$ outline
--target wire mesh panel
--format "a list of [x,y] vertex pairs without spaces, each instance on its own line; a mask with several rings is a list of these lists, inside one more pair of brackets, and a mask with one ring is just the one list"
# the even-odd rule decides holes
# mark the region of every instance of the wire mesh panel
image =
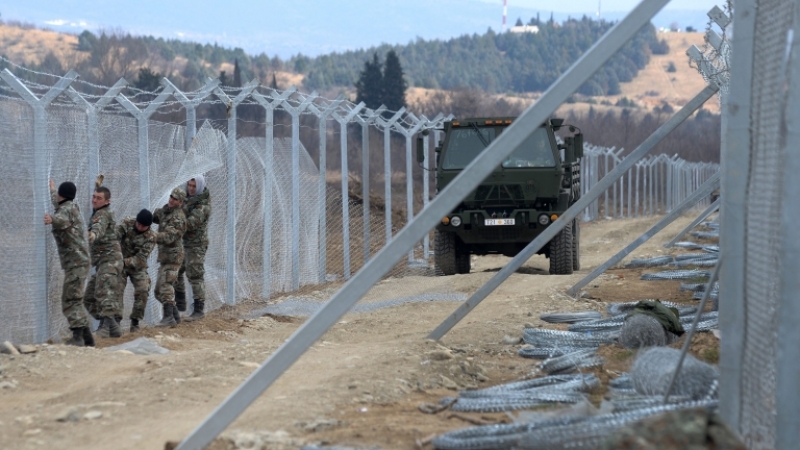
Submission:
[[753,93],[750,114],[752,134],[749,181],[747,188],[745,284],[746,314],[742,368],[742,404],[740,429],[749,448],[756,449],[775,448],[776,350],[777,308],[779,295],[781,263],[778,257],[781,246],[781,216],[782,204],[781,191],[783,155],[781,151],[782,112],[780,106],[785,95],[785,70],[784,53],[787,47],[787,33],[792,27],[795,2],[786,0],[758,1],[753,60]]

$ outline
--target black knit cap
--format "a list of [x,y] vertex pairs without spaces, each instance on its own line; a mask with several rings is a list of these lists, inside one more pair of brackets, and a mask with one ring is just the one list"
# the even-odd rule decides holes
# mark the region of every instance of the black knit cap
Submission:
[[76,195],[77,189],[75,184],[71,182],[64,182],[60,184],[57,192],[59,196],[69,200],[74,200]]
[[152,213],[148,209],[143,209],[136,215],[136,222],[142,225],[148,227],[152,225],[153,219]]

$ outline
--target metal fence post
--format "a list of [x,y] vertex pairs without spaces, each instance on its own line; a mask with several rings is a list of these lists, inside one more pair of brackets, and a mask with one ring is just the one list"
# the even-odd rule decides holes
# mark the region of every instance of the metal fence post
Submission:
[[[90,103],[71,87],[66,92],[73,102],[83,108],[87,115],[87,128],[89,150],[88,159],[88,169],[87,186],[92,186],[100,170],[100,153],[98,119],[97,114],[105,107],[115,100],[114,99],[128,84],[124,78],[120,78],[94,105]],[[87,208],[84,214],[84,219],[88,222],[91,217],[92,212],[91,197],[87,201]]]
[[137,120],[139,163],[140,208],[151,208],[149,153],[149,140],[148,119],[169,96],[172,95],[172,90],[169,86],[165,86],[164,90],[143,110],[139,110],[124,94],[120,93],[116,96],[116,101]]
[[185,138],[184,146],[187,151],[190,149],[192,141],[196,133],[196,107],[220,85],[220,79],[208,80],[206,84],[191,99],[178,89],[166,78],[161,78],[161,84],[166,87],[169,87],[177,100],[182,104],[186,111]]
[[308,104],[308,110],[318,116],[319,122],[319,177],[318,181],[319,201],[319,227],[318,231],[319,245],[318,272],[318,283],[322,284],[326,282],[327,267],[327,145],[327,121],[332,113],[339,108],[345,97],[341,93],[335,100],[328,105],[320,109],[314,103]]
[[236,167],[238,154],[237,149],[237,107],[258,85],[258,81],[254,79],[245,85],[233,100],[218,85],[212,92],[225,104],[228,111],[227,150],[227,178],[228,201],[227,208],[226,273],[226,303],[232,305],[236,303],[236,237],[237,209],[236,180],[237,172]]
[[471,163],[413,220],[408,223],[393,241],[386,246],[288,339],[233,393],[185,439],[179,444],[176,450],[198,450],[206,446],[253,402],[344,314],[385,274],[389,271],[408,249],[414,245],[448,212],[532,133],[569,95],[576,90],[651,18],[668,0],[642,1],[629,15],[610,30],[549,88],[546,92]]
[[719,185],[720,173],[711,178],[707,183],[688,197],[670,213],[666,215],[641,236],[594,270],[566,291],[570,295],[574,295],[578,293],[580,289],[586,285],[608,269],[619,262],[634,250],[676,219],[678,217],[693,207],[703,198],[711,194]]
[[33,110],[34,114],[34,161],[32,187],[33,193],[33,210],[32,227],[36,242],[33,251],[33,260],[36,267],[36,273],[30,275],[41,281],[35,284],[35,290],[31,296],[41,302],[37,316],[38,320],[34,334],[35,342],[45,342],[49,337],[48,284],[48,270],[46,244],[46,229],[42,219],[50,202],[50,195],[48,185],[48,156],[49,150],[47,140],[47,108],[49,104],[65,91],[79,75],[74,71],[70,71],[63,77],[42,97],[38,98],[7,69],[4,69],[0,77],[26,101]]
[[725,375],[720,378],[720,416],[735,430],[742,432],[743,364],[746,334],[741,331],[746,329],[746,252],[747,192],[749,179],[752,136],[751,110],[754,93],[753,89],[755,44],[755,33],[758,4],[757,0],[737,0],[734,11],[735,32],[731,42],[732,53],[730,70],[737,75],[731,78],[726,105],[722,109],[722,142],[721,161],[723,177],[721,187],[724,194],[720,212],[720,257],[725,263],[720,275],[720,305],[719,312],[720,332],[728,337],[720,341],[720,372]]
[[399,119],[405,111],[405,108],[401,108],[388,121],[384,120],[380,117],[376,118],[376,123],[383,128],[384,136],[384,170],[385,184],[384,188],[385,200],[385,224],[386,244],[390,243],[392,239],[392,206],[391,191],[391,138],[390,134],[392,125]]
[[[430,137],[426,136],[423,140],[423,155],[424,159],[422,164],[423,168],[423,209],[428,206],[430,199],[430,183],[431,159],[429,154],[430,150]],[[430,253],[430,232],[423,237],[423,260],[428,261]],[[439,113],[433,120],[427,120],[424,115],[420,117],[426,121],[425,129],[435,128],[443,118],[443,114]]]
[[[253,90],[253,97],[261,106],[265,108],[266,116],[265,133],[266,137],[265,148],[265,153],[263,157],[264,179],[264,187],[262,197],[262,205],[264,214],[262,262],[262,296],[268,299],[271,295],[272,255],[272,231],[273,217],[272,210],[273,200],[274,162],[274,109],[280,105],[290,95],[295,92],[296,88],[292,87],[280,94],[270,89],[272,101],[267,100],[266,96]],[[320,248],[324,252],[325,246]]]
[[[413,168],[412,161],[413,157],[412,146],[412,141],[413,135],[417,133],[424,125],[424,121],[419,120],[414,114],[408,114],[407,118],[413,123],[409,128],[405,128],[401,122],[395,122],[394,129],[405,137],[406,175],[407,221],[412,220],[414,216],[413,199]],[[408,254],[408,263],[414,263],[414,251],[412,247]]]
[[350,246],[350,225],[348,177],[349,177],[348,159],[347,130],[347,125],[366,105],[362,102],[347,111],[343,111],[344,115],[333,113],[332,116],[340,125],[340,143],[341,169],[342,209],[343,231],[343,276],[345,280],[349,279],[351,275]]
[[362,194],[363,200],[362,211],[363,233],[363,265],[370,259],[371,247],[371,232],[370,223],[371,219],[370,202],[370,151],[369,138],[370,126],[373,124],[376,117],[383,113],[385,106],[381,106],[376,111],[365,107],[364,115],[357,115],[353,118],[362,126]]
[[311,95],[302,100],[298,100],[299,102],[297,106],[293,106],[288,98],[282,102],[282,107],[292,116],[292,156],[291,160],[292,180],[292,209],[291,246],[292,290],[300,289],[300,252],[299,248],[300,240],[299,232],[300,226],[300,209],[299,174],[300,170],[299,163],[299,147],[300,143],[299,136],[299,116],[312,102],[317,97],[317,93],[315,90]]

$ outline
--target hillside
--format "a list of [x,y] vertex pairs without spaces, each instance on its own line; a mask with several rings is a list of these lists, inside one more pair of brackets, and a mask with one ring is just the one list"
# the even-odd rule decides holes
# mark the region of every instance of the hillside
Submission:
[[[633,101],[643,111],[649,111],[665,102],[673,108],[680,107],[701,90],[705,83],[695,69],[689,66],[685,51],[692,44],[701,46],[703,42],[703,33],[660,33],[655,36],[658,41],[664,40],[669,45],[669,53],[661,55],[651,55],[649,61],[630,82],[619,82],[620,93],[612,96],[600,96],[589,98],[577,96],[576,102],[563,105],[560,114],[573,110],[579,114],[587,112],[590,107],[601,112],[621,109],[615,106],[623,97]],[[80,66],[85,63],[91,53],[77,50],[79,36],[28,27],[22,28],[0,23],[0,52],[13,62],[35,68],[43,65],[48,54],[52,53],[58,61],[61,70],[52,72],[63,73],[70,68],[76,68],[85,80],[87,75]],[[187,71],[190,59],[176,55],[167,63],[164,57],[152,57],[133,66],[129,81],[135,81],[135,70],[142,66],[161,63],[153,69],[167,75],[174,81]],[[288,70],[281,61],[281,70],[262,70],[258,75],[262,83],[270,84],[274,73],[278,86],[283,89],[293,86],[302,86],[304,75]],[[517,106],[521,111],[538,98],[539,92],[525,94],[478,94],[495,102],[503,100]],[[442,90],[417,87],[410,87],[407,92],[407,103],[413,107],[438,94],[442,95]],[[202,65],[206,74],[216,76],[223,70],[230,76],[234,69],[232,61],[221,61],[214,63],[202,60]],[[333,97],[340,91],[355,99],[354,90],[352,85],[324,93]],[[713,113],[719,113],[719,101],[711,100],[703,107]],[[670,63],[674,64],[675,72],[668,72]],[[47,66],[39,69],[46,72]],[[277,65],[278,60],[270,63]],[[248,79],[251,74],[244,74]]]

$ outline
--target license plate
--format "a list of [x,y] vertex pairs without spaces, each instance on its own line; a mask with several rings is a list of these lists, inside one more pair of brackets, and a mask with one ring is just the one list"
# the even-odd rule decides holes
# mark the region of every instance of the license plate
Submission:
[[511,225],[515,225],[515,219],[485,219],[485,225],[488,226],[498,226]]

